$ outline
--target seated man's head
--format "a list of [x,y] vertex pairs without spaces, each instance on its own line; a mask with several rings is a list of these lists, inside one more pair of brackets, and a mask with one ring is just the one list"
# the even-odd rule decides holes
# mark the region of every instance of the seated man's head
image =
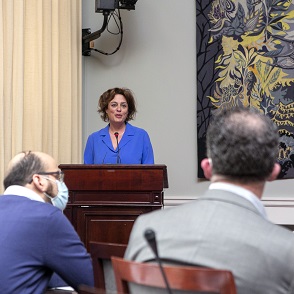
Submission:
[[280,171],[280,166],[276,163],[278,153],[279,135],[276,127],[269,117],[249,108],[232,108],[234,109],[220,111],[214,118],[208,127],[206,140],[207,148],[207,158],[201,163],[206,177],[210,178],[217,175],[232,181],[248,183],[249,182],[259,182],[276,179]]
[[28,151],[26,152],[22,152],[13,157],[9,163],[5,178],[4,179],[4,187],[6,190],[9,186],[16,185],[25,187],[35,192],[46,202],[50,202],[62,210],[65,208],[68,200],[68,190],[63,181],[63,172],[59,169],[55,160],[48,154],[41,152],[34,152]]

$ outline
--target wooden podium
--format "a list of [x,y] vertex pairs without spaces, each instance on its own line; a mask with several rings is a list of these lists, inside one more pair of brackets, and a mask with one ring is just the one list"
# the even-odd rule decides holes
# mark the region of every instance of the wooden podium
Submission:
[[163,208],[163,189],[168,187],[167,169],[165,165],[96,165],[74,164],[62,164],[58,167],[65,173],[65,182],[69,190],[69,201],[65,213],[89,251],[89,241],[95,241],[109,243],[114,243],[127,244],[132,227],[136,218],[141,214]]

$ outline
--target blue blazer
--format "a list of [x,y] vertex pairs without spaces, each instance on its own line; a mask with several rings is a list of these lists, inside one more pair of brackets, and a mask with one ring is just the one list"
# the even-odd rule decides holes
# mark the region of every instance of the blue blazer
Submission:
[[[153,150],[148,133],[143,129],[135,127],[128,123],[126,123],[126,128],[119,144],[119,148],[114,149],[111,140],[109,133],[109,125],[102,129],[91,134],[88,138],[84,153],[84,164],[114,164],[119,163],[124,164],[154,164],[154,157]],[[121,160],[118,162],[118,156]]]
[[66,283],[76,289],[82,284],[93,286],[94,282],[92,263],[91,259],[79,237],[71,224],[59,209],[50,204],[32,200],[25,197],[12,195],[0,195],[0,225],[1,229],[0,238],[0,293],[20,293],[24,294],[39,293],[44,293],[53,272],[57,273]]

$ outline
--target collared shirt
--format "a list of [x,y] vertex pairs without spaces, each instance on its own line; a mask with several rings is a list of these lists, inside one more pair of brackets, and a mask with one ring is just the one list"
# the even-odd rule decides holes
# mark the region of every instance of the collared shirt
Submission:
[[254,206],[262,216],[266,219],[267,219],[267,217],[265,209],[262,203],[256,195],[250,191],[239,186],[231,184],[225,183],[211,183],[209,187],[210,190],[215,189],[231,192],[238,195],[239,196],[244,198],[254,205]]
[[13,186],[9,186],[4,192],[4,195],[13,195],[22,196],[36,201],[45,202],[39,195],[30,189],[27,188],[19,185],[11,185]]

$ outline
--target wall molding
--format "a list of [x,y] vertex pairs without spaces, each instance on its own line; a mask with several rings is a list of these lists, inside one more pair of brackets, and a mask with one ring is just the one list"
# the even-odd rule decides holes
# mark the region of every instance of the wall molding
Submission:
[[[265,207],[268,217],[274,223],[294,228],[294,198],[284,197],[262,197],[262,202]],[[164,209],[175,207],[175,206],[190,202],[191,201],[196,200],[200,197],[194,196],[189,197],[185,196],[168,196],[164,198]]]

